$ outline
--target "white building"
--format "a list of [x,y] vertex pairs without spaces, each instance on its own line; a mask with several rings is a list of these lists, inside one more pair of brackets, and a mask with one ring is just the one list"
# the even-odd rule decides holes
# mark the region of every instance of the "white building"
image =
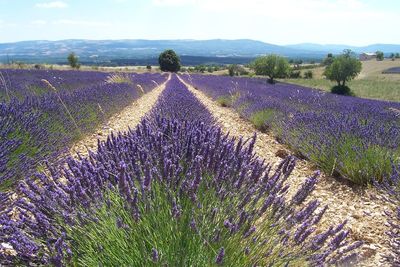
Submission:
[[360,60],[363,61],[374,59],[376,59],[377,56],[376,53],[361,53],[359,57]]

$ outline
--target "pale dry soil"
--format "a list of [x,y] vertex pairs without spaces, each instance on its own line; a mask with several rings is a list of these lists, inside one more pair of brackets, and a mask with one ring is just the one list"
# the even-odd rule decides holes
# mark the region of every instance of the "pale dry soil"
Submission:
[[[385,210],[392,211],[394,207],[383,201],[380,194],[375,188],[359,189],[353,189],[349,186],[344,184],[321,172],[317,186],[309,199],[318,199],[321,203],[321,207],[328,205],[329,207],[321,222],[321,230],[326,229],[331,225],[336,225],[347,219],[348,221],[346,228],[350,230],[350,237],[351,241],[362,240],[366,243],[359,250],[361,261],[357,266],[389,266],[382,261],[382,255],[389,253],[389,248],[388,239],[385,233],[388,229],[385,224],[387,219],[384,213]],[[267,133],[263,133],[256,130],[250,122],[242,118],[234,110],[220,106],[214,101],[203,93],[182,80],[186,84],[189,89],[210,111],[217,120],[219,125],[225,133],[229,132],[231,136],[248,138],[252,137],[255,132],[257,133],[257,140],[255,146],[255,152],[262,158],[275,165],[279,163],[282,159],[274,155],[279,151],[284,150],[290,153],[286,147],[276,141],[274,137]],[[295,169],[289,179],[290,184],[293,192],[304,182],[305,178],[310,177],[316,170],[315,166],[308,161],[299,159]]]
[[144,115],[150,111],[157,101],[159,96],[172,76],[169,76],[167,80],[163,83],[151,91],[145,94],[136,100],[130,105],[125,108],[120,112],[112,116],[105,124],[100,127],[92,134],[85,137],[72,146],[69,151],[71,155],[75,155],[79,154],[85,157],[88,153],[88,149],[94,151],[97,147],[98,140],[103,141],[112,133],[123,132],[129,129],[134,129],[140,122]]

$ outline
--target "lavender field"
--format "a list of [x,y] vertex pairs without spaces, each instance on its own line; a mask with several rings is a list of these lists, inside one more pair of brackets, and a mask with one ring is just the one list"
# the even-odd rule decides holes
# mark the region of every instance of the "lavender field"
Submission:
[[[255,140],[236,140],[221,132],[210,113],[174,75],[153,109],[134,130],[110,136],[105,142],[100,142],[97,151],[80,160],[68,159],[66,168],[50,170],[50,174],[39,174],[19,184],[17,191],[22,196],[0,218],[4,231],[0,235],[0,241],[11,245],[15,251],[14,255],[0,254],[0,258],[4,264],[51,264],[57,266],[95,265],[144,266],[160,265],[185,266],[193,265],[200,266],[222,265],[231,266],[277,266],[289,264],[296,266],[347,263],[354,261],[357,255],[352,252],[363,242],[346,242],[349,232],[344,229],[345,221],[313,235],[326,209],[320,206],[317,200],[305,201],[316,185],[318,173],[308,178],[293,196],[287,195],[288,187],[285,182],[295,167],[295,159],[289,156],[274,170],[261,159],[255,156],[253,150]],[[41,186],[34,183],[37,178]]]
[[131,75],[132,83],[110,83],[106,82],[111,73],[102,72],[31,70],[6,69],[1,71],[0,94],[0,136],[2,141],[0,145],[0,188],[6,189],[21,178],[30,174],[44,166],[49,161],[55,162],[58,157],[75,141],[84,135],[94,130],[96,126],[105,121],[113,114],[117,112],[139,97],[142,92],[138,89],[137,85],[141,86],[143,93],[149,91],[165,80],[165,76],[158,74],[141,74]]
[[[221,129],[216,116],[179,79],[177,74],[172,74],[168,80],[166,74],[126,74],[74,71],[7,70],[2,72],[9,82],[3,83],[0,119],[2,178],[3,191],[0,195],[0,264],[7,266],[23,265],[81,266],[350,266],[366,260],[363,248],[369,241],[355,236],[347,220],[339,220],[328,211],[330,203],[322,202],[315,192],[322,172],[315,171],[295,186],[293,182],[298,157],[305,157],[318,165],[326,175],[336,175],[362,185],[371,184],[386,196],[385,200],[396,207],[394,211],[381,210],[388,227],[385,234],[390,252],[381,253],[385,263],[395,266],[400,262],[398,250],[400,211],[399,124],[400,103],[366,100],[349,97],[340,97],[307,88],[285,84],[268,85],[264,79],[236,78],[202,75],[180,76],[187,82],[228,108],[232,107],[256,127],[252,138],[233,137]],[[65,151],[73,142],[103,123],[111,116],[152,90],[167,80],[155,104],[137,126],[128,125],[126,131],[113,133],[98,143],[97,148],[83,156],[66,155]],[[255,152],[257,134],[261,132],[273,132],[280,141],[288,145],[297,156],[289,155],[276,164]]]
[[358,184],[371,183],[375,180],[380,181],[389,176],[393,173],[393,169],[400,165],[400,103],[341,96],[323,92],[304,87],[282,83],[272,85],[267,83],[265,79],[235,78],[220,76],[194,75],[185,75],[185,80],[223,105],[231,106],[247,119],[252,121],[256,128],[265,131],[270,131],[282,142],[286,144],[299,155],[311,160],[326,172],[349,180]]

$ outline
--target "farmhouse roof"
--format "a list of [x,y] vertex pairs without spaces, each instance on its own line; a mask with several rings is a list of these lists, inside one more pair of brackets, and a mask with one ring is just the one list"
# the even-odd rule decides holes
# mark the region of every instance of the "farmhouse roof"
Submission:
[[369,56],[376,56],[376,53],[372,52],[363,52],[365,53],[361,53],[366,55]]

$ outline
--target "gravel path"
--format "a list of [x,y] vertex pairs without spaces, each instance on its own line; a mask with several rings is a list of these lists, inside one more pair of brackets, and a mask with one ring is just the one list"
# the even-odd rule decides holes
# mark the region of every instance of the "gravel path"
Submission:
[[94,133],[85,137],[72,146],[69,152],[72,155],[77,155],[77,153],[83,156],[88,154],[88,149],[93,150],[97,148],[98,139],[102,141],[107,139],[107,136],[113,132],[124,131],[128,130],[128,128],[135,128],[137,124],[139,124],[143,116],[153,107],[162,91],[164,90],[166,83],[171,79],[171,74],[167,80],[156,88],[145,94],[136,100],[130,105],[125,108],[120,112],[114,115],[109,119],[107,123],[98,128]]
[[[387,253],[389,249],[386,234],[387,228],[385,224],[386,218],[382,211],[387,210],[393,210],[393,207],[382,201],[378,193],[374,188],[364,189],[354,189],[342,183],[327,175],[322,173],[316,188],[311,197],[320,201],[323,207],[328,203],[329,207],[321,224],[326,228],[332,224],[338,224],[346,219],[348,220],[347,227],[350,231],[350,238],[353,240],[363,240],[366,244],[361,248],[360,253],[362,260],[358,266],[390,266],[382,262],[382,254]],[[286,147],[279,143],[270,135],[256,130],[250,122],[242,118],[234,110],[220,106],[214,101],[203,93],[190,85],[180,78],[181,81],[186,84],[190,91],[207,107],[217,120],[220,126],[224,132],[229,132],[233,136],[243,136],[249,139],[256,131],[257,135],[257,141],[255,147],[256,153],[261,157],[272,163],[277,164],[281,159],[277,154],[285,155],[283,154],[290,153]],[[299,185],[316,170],[315,166],[306,160],[298,160],[296,167],[289,181],[293,191]]]

